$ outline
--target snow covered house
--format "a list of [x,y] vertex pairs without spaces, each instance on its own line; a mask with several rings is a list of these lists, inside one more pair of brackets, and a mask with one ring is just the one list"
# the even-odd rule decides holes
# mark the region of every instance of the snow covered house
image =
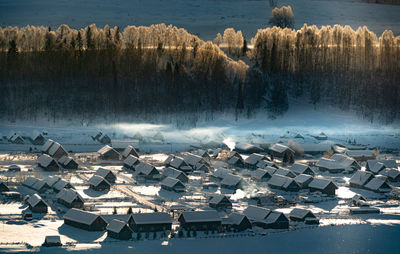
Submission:
[[173,220],[169,215],[168,213],[160,212],[155,212],[153,213],[136,213],[132,214],[133,221],[131,227],[132,228],[134,232],[155,232],[171,230]]
[[60,169],[59,165],[56,161],[56,160],[51,157],[50,156],[46,154],[42,154],[37,160],[38,160],[38,166],[42,168],[47,171],[57,171]]
[[308,165],[300,163],[294,163],[293,165],[288,168],[297,175],[304,174],[314,176],[315,174],[314,172]]
[[368,190],[369,190],[380,193],[390,192],[391,190],[391,188],[389,184],[384,179],[378,178],[374,177],[376,178],[371,179],[364,187]]
[[35,134],[32,138],[32,144],[35,145],[44,145],[45,141],[45,138],[42,133],[37,133],[39,134]]
[[187,183],[189,180],[189,179],[185,173],[181,171],[171,167],[168,167],[163,170],[163,175],[167,177],[170,177],[175,178],[179,180],[183,183]]
[[267,170],[260,168],[259,168],[251,173],[251,177],[253,180],[260,181],[268,181],[272,176]]
[[105,144],[109,144],[111,143],[111,139],[107,134],[103,133],[101,133],[99,137],[97,139],[100,143]]
[[245,215],[237,213],[231,213],[226,217],[222,218],[222,227],[223,227],[227,230],[232,230],[238,232],[243,231],[247,229],[251,229],[252,227],[250,220]]
[[305,221],[307,217],[308,218],[316,218],[316,217],[312,212],[312,211],[305,209],[298,208],[294,208],[290,213],[289,216],[290,220],[297,221]]
[[179,216],[178,220],[180,224],[181,227],[186,230],[203,231],[214,230],[218,230],[221,228],[222,222],[221,224],[222,221],[220,217],[216,211],[209,210],[207,211],[185,211]]
[[48,205],[47,204],[39,195],[35,193],[36,194],[31,195],[27,200],[27,204],[28,204],[30,210],[35,213],[47,213],[48,209]]
[[53,188],[55,192],[59,192],[64,189],[70,189],[74,187],[68,182],[62,179],[61,179],[55,183],[52,187]]
[[232,207],[232,202],[224,195],[214,195],[210,198],[209,202],[209,206],[216,209],[220,210],[231,209]]
[[110,183],[115,183],[116,179],[116,177],[114,173],[111,170],[100,167],[97,170],[94,174],[102,177],[108,181]]
[[64,149],[62,145],[57,142],[54,142],[48,151],[48,155],[49,155],[57,160],[64,156],[69,156],[67,151]]
[[221,182],[221,187],[223,188],[232,189],[234,190],[243,188],[243,187],[245,183],[243,179],[239,176],[235,175],[228,173],[230,174],[225,175]]
[[1,180],[0,178],[0,193],[4,192],[8,192],[9,190],[9,189],[6,184],[2,181]]
[[167,177],[163,179],[160,184],[163,189],[170,191],[180,192],[184,192],[185,190],[185,185],[179,180],[175,178],[169,177]]
[[123,150],[122,154],[122,158],[126,158],[130,155],[135,156],[133,157],[139,158],[139,155],[134,147],[130,145],[129,145]]
[[196,149],[198,150],[193,150],[191,153],[199,156],[205,159],[207,160],[205,161],[209,161],[211,157],[210,156],[210,155],[206,150],[202,149]]
[[43,193],[47,191],[47,190],[51,188],[50,187],[46,182],[47,181],[45,181],[38,179],[32,186],[31,188],[35,190],[39,193]]
[[284,176],[278,174],[274,174],[271,178],[267,183],[270,188],[282,190],[287,191],[298,191],[301,189],[299,184],[292,178]]
[[19,135],[17,134],[12,135],[9,139],[9,143],[10,142],[14,144],[24,144],[25,142],[23,138]]
[[375,176],[370,172],[358,170],[354,174],[350,179],[349,181],[350,187],[363,188],[367,182],[368,182]]
[[243,159],[242,157],[238,152],[234,151],[229,151],[228,155],[228,159],[235,157]]
[[259,153],[264,151],[263,149],[255,145],[246,143],[237,143],[235,146],[234,151],[237,151],[235,152],[246,154]]
[[386,168],[381,171],[380,170],[380,174],[387,177],[389,181],[394,182],[399,182],[400,180],[400,170],[393,168]]
[[358,161],[363,161],[372,160],[376,159],[376,155],[375,155],[374,151],[370,150],[347,150],[346,153],[349,156],[353,158]]
[[107,232],[107,236],[113,238],[121,240],[128,240],[132,238],[132,230],[126,222],[116,219],[112,219],[108,224],[106,228]]
[[332,181],[324,179],[318,178],[314,178],[308,186],[311,192],[319,191],[320,192],[327,195],[335,195],[336,189],[338,189],[338,187]]
[[11,172],[20,172],[21,170],[20,166],[14,164],[12,165],[11,165],[8,167],[8,171]]
[[211,178],[215,180],[221,180],[225,177],[230,174],[230,171],[226,170],[228,169],[221,168],[216,169],[211,175]]
[[63,218],[65,224],[82,229],[89,231],[102,231],[106,228],[107,224],[105,220],[102,217],[102,216],[85,211],[74,208],[67,210],[67,212]]
[[206,169],[203,168],[206,167],[207,167],[209,163],[208,162],[206,159],[200,156],[190,153],[183,153],[182,158],[183,156],[184,161],[195,170],[200,170],[209,171]]
[[58,161],[58,162],[63,168],[68,169],[74,169],[74,170],[78,169],[78,164],[73,158],[63,155]]
[[23,186],[33,189],[33,185],[39,180],[33,177],[29,177],[25,179],[22,183]]
[[131,170],[135,170],[136,164],[137,166],[140,162],[138,158],[139,157],[132,156],[134,155],[129,155],[123,162],[124,167]]
[[47,247],[51,247],[62,246],[61,240],[59,235],[49,235],[51,236],[46,236],[45,239],[44,243],[41,245]]
[[193,169],[183,158],[178,156],[174,156],[171,160],[167,165],[171,166],[172,167],[180,170],[184,172],[189,172],[193,171]]
[[120,159],[120,155],[115,149],[108,145],[105,146],[98,150],[99,158],[103,160],[118,160]]
[[107,180],[102,177],[97,175],[93,175],[88,181],[89,185],[90,188],[97,191],[109,190],[111,186],[111,185]]
[[278,168],[280,169],[276,170],[274,174],[276,174],[289,177],[292,178],[296,177],[296,174],[293,172],[287,169],[283,168]]
[[309,185],[314,178],[310,175],[301,174],[297,176],[294,179],[299,185],[301,188],[301,189],[305,189],[308,188]]
[[353,158],[348,156],[344,154],[340,154],[333,154],[330,159],[342,165],[345,169],[350,167],[356,170],[360,170],[361,168],[360,164]]
[[295,152],[292,149],[285,145],[278,143],[275,144],[269,147],[269,154],[272,156],[282,158],[292,158],[294,159]]
[[349,170],[354,171],[354,169],[350,167],[347,167],[342,164],[341,163],[331,159],[325,158],[321,158],[321,159],[317,161],[315,165],[322,171],[328,171],[331,173],[340,173],[346,170]]
[[150,180],[159,180],[161,176],[159,171],[152,165],[144,162],[140,162],[135,168],[136,174],[137,177]]
[[279,169],[279,166],[272,162],[267,160],[260,160],[256,165],[257,168],[264,168],[264,169],[268,167],[273,167],[277,169]]
[[288,229],[289,227],[289,219],[281,212],[276,211],[272,211],[267,217],[260,225],[260,223],[256,224],[264,228],[275,229]]
[[56,195],[57,201],[57,202],[69,208],[81,208],[81,210],[84,206],[84,201],[82,197],[76,191],[72,189],[63,189]]
[[366,170],[367,170],[375,174],[377,174],[382,170],[385,168],[398,168],[396,161],[397,160],[368,160],[366,166]]
[[56,142],[51,139],[48,139],[42,147],[41,151],[46,154],[48,153],[51,147],[51,146]]
[[251,169],[256,169],[257,167],[257,163],[261,161],[261,160],[265,160],[269,161],[269,158],[265,155],[257,153],[254,153],[250,155],[244,160],[245,166]]
[[263,207],[256,207],[258,206],[249,205],[243,212],[243,214],[247,216],[247,218],[251,221],[260,221],[266,219],[271,212],[271,210]]

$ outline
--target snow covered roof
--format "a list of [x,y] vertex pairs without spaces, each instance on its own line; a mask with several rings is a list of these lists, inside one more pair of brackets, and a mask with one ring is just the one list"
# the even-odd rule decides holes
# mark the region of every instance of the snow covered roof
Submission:
[[239,161],[244,162],[242,158],[240,157],[232,156],[234,157],[229,158],[227,162],[228,164],[233,165],[234,165],[239,162]]
[[194,166],[199,163],[204,163],[202,164],[206,163],[202,157],[191,153],[185,153],[184,152],[183,157],[186,163],[190,165],[190,166]]
[[314,173],[310,167],[308,165],[300,163],[294,163],[289,169],[295,173],[298,174],[310,174],[314,175]]
[[264,220],[271,212],[271,210],[263,207],[259,207],[251,205],[249,205],[243,212],[249,219],[254,220]]
[[115,149],[108,145],[105,145],[105,146],[98,150],[98,153],[102,155],[103,155],[111,151],[116,152],[114,153],[118,153]]
[[72,187],[69,182],[66,181],[62,179],[61,179],[52,186],[55,190],[60,191],[64,189],[65,188],[69,188],[67,187],[71,188]]
[[138,163],[139,161],[140,160],[136,157],[132,155],[130,155],[124,160],[124,164],[129,166],[131,167]]
[[30,206],[34,207],[38,205],[41,201],[42,202],[47,206],[47,205],[41,197],[36,193],[32,195],[28,198],[27,202],[28,202]]
[[369,171],[370,171],[375,174],[377,174],[381,171],[386,168],[385,164],[384,164],[380,162],[376,162],[378,163],[373,163],[369,169]]
[[254,153],[250,155],[244,160],[245,162],[246,163],[251,165],[255,165],[260,161],[266,159],[266,156],[261,154],[255,153]]
[[386,183],[386,181],[380,178],[372,178],[365,186],[365,188],[370,190],[377,191],[390,191],[391,187]]
[[285,176],[293,178],[297,175],[296,174],[289,170],[284,168],[278,168],[280,169],[276,170],[274,174]]
[[208,210],[206,211],[186,211],[181,214],[182,215],[186,223],[201,222],[217,222],[221,221],[221,219],[217,212],[213,210]]
[[221,182],[221,185],[230,186],[235,186],[240,183],[240,181],[243,179],[239,176],[228,173],[229,174],[225,175]]
[[243,157],[236,151],[230,151],[228,155],[228,158],[236,157],[241,158]]
[[140,162],[135,168],[137,172],[142,174],[144,175],[159,174],[158,170],[153,166],[149,164],[144,162]]
[[207,151],[202,149],[199,149],[192,151],[192,153],[199,156],[204,158],[205,157],[209,157],[209,155]]
[[67,211],[63,217],[65,219],[88,225],[92,224],[92,223],[100,216],[86,211],[85,211],[74,208],[72,208]]
[[48,151],[48,153],[50,156],[54,156],[58,151],[62,151],[63,154],[68,154],[66,150],[64,149],[62,145],[57,142],[54,142],[53,144]]
[[227,175],[229,174],[229,171],[225,169],[222,168],[218,168],[212,175],[213,177],[222,179]]
[[324,179],[318,178],[314,178],[309,185],[310,188],[312,188],[320,190],[322,190],[329,186],[328,185],[332,184],[336,187],[334,188],[337,189],[337,187],[332,181]]
[[392,180],[396,179],[400,174],[400,170],[392,168],[387,168],[383,169],[380,173],[380,174],[388,177]]
[[38,164],[42,167],[46,168],[47,167],[52,163],[56,163],[56,162],[53,158],[46,154],[42,154],[37,160],[38,160]]
[[173,219],[170,217],[168,213],[160,212],[156,212],[152,213],[138,213],[132,214],[132,217],[135,222],[135,224],[141,225],[146,224],[167,224],[172,223]]
[[290,212],[289,217],[292,218],[292,217],[294,218],[303,220],[308,216],[316,218],[315,217],[315,216],[310,210],[298,208],[295,208]]
[[99,167],[95,173],[94,174],[102,177],[105,178],[110,174],[115,176],[115,174],[110,170],[105,168]]
[[50,236],[46,236],[45,238],[45,242],[48,243],[54,243],[52,244],[56,243],[59,244],[57,243],[61,243],[61,240],[59,235],[52,235]]
[[32,177],[28,177],[22,184],[22,185],[32,188],[32,186],[39,180],[37,179]]
[[182,157],[175,156],[169,163],[169,165],[175,168],[180,168],[185,166],[189,166]]
[[262,168],[271,167],[279,168],[276,164],[267,160],[261,160],[259,161],[258,161],[256,165],[258,168]]
[[258,168],[258,169],[252,172],[252,174],[251,174],[254,179],[260,180],[264,178],[270,178],[271,176],[268,171],[264,169]]
[[269,147],[269,150],[279,153],[282,153],[286,151],[289,151],[294,153],[294,151],[292,149],[285,145],[279,143],[275,143],[275,144]]
[[276,211],[272,211],[267,217],[264,221],[267,223],[275,223],[275,222],[284,220],[285,221],[289,221],[287,217],[281,212]]
[[65,189],[64,187],[56,196],[56,198],[63,200],[68,203],[72,203],[74,200],[78,198],[79,199],[83,202],[83,198],[74,190],[70,189]]
[[[132,155],[136,157],[140,157],[139,156],[136,150],[132,145],[128,145],[124,150],[122,153],[122,156],[125,158],[129,156],[130,155]],[[114,145],[113,147],[115,148]]]
[[168,167],[164,169],[163,174],[164,175],[169,177],[176,178],[180,176],[181,175],[185,175],[183,176],[187,177],[185,173],[183,173],[183,172],[171,167]]
[[310,175],[302,174],[298,175],[293,179],[300,184],[303,184],[313,179],[314,178]]
[[225,195],[213,195],[209,201],[209,204],[214,204],[216,205],[223,201],[226,202],[232,203],[231,202]]
[[367,163],[367,168],[370,170],[377,166],[374,164],[380,163],[384,164],[386,168],[398,168],[396,161],[397,160],[368,160]]
[[127,223],[123,221],[116,219],[112,219],[108,224],[106,228],[107,231],[115,232],[116,233],[120,233],[123,228],[125,227],[129,228],[130,231],[132,231],[129,227]]
[[232,213],[227,216],[229,217],[223,218],[231,224],[235,225],[239,225],[246,217],[247,219],[247,216],[242,214],[236,213]]
[[255,145],[246,143],[236,143],[235,146],[234,150],[238,152],[245,153],[245,154],[262,152],[265,151],[261,148]]
[[37,191],[41,190],[43,188],[48,188],[50,187],[45,181],[41,180],[37,180],[32,186],[33,189]]
[[372,177],[373,179],[373,174],[369,172],[365,171],[363,171],[357,170],[351,178],[350,177],[349,183],[352,184],[360,186],[364,186]]
[[163,179],[160,184],[163,186],[166,186],[172,188],[176,186],[177,185],[184,186],[182,182],[179,180],[175,178],[169,177],[167,177]]
[[358,163],[352,158],[346,155],[342,154],[333,154],[330,159],[335,161],[340,164],[345,168],[351,166],[355,166],[359,167]]
[[285,186],[287,182],[294,180],[290,178],[289,177],[277,174],[273,174],[271,178],[268,182],[268,186],[269,185],[276,187],[283,187]]
[[89,184],[95,186],[97,186],[104,182],[105,183],[110,186],[111,185],[106,179],[102,177],[97,175],[93,175],[88,181]]
[[48,139],[45,144],[44,144],[42,148],[42,152],[47,153],[52,145],[55,143],[52,139]]

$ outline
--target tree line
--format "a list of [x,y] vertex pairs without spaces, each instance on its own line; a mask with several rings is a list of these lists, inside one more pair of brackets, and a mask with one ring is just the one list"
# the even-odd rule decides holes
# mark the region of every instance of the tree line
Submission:
[[[354,109],[363,117],[371,119],[378,113],[379,119],[389,122],[399,117],[400,95],[399,87],[400,59],[400,36],[395,37],[391,31],[385,31],[379,38],[365,27],[354,30],[347,26],[322,27],[304,26],[298,30],[274,27],[259,30],[251,42],[253,49],[249,50],[241,32],[227,29],[222,37],[220,33],[213,43],[204,41],[181,28],[160,24],[148,26],[127,26],[122,30],[118,27],[97,28],[94,24],[81,29],[73,29],[63,24],[55,30],[41,26],[11,27],[0,28],[0,114],[3,120],[14,121],[21,119],[35,120],[82,119],[97,119],[109,121],[133,120],[146,121],[176,121],[170,119],[182,119],[178,124],[186,121],[194,123],[200,119],[210,120],[221,114],[233,114],[237,117],[251,117],[255,112],[264,111],[271,115],[278,115],[287,111],[291,97],[305,98],[305,103],[334,105],[343,109]],[[223,43],[227,46],[227,54],[218,47]],[[240,60],[246,55],[250,58],[246,63]]]

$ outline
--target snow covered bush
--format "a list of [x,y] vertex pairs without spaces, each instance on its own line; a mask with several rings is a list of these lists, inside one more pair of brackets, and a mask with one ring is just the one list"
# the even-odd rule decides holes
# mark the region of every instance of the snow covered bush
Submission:
[[288,6],[284,6],[280,8],[275,7],[272,11],[272,15],[270,18],[269,23],[274,26],[277,26],[283,28],[294,28],[294,24],[295,22],[294,17],[291,6],[289,4]]

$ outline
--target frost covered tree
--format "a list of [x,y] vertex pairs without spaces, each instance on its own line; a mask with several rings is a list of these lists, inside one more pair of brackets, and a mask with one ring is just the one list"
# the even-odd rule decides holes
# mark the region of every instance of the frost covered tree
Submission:
[[288,6],[284,6],[280,8],[275,7],[272,11],[272,15],[269,20],[269,23],[274,26],[277,26],[283,28],[294,28],[294,17],[291,6],[289,4]]
[[214,40],[214,43],[218,46],[220,46],[221,42],[222,44],[223,39],[221,34],[219,32]]

